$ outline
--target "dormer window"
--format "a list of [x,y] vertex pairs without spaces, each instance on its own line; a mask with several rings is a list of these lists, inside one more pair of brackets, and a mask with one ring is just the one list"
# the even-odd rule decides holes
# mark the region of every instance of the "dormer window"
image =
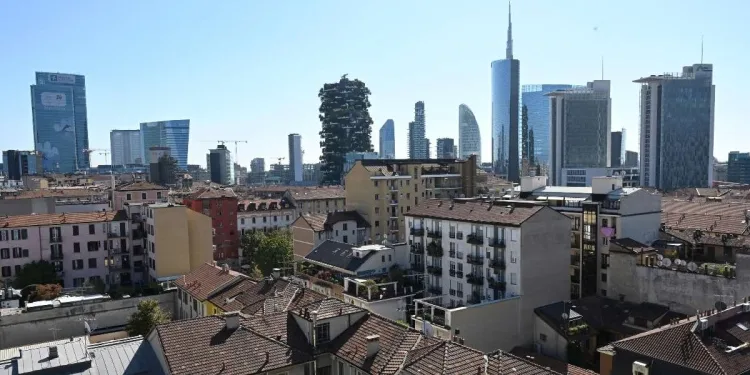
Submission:
[[316,325],[315,330],[316,344],[321,344],[330,341],[330,323],[320,323]]

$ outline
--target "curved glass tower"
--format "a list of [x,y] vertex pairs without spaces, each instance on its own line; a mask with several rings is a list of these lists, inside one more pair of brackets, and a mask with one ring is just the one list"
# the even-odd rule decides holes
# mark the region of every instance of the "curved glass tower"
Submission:
[[509,20],[506,53],[506,58],[502,60],[496,60],[491,63],[492,109],[492,162],[495,173],[514,182],[520,181],[519,138],[519,123],[520,85],[519,81],[520,71],[520,62],[512,57],[512,27],[510,9],[509,4]]
[[473,113],[467,105],[461,104],[459,107],[459,153],[458,157],[461,159],[466,159],[473,154],[477,156],[477,163],[481,164],[481,139],[479,126]]

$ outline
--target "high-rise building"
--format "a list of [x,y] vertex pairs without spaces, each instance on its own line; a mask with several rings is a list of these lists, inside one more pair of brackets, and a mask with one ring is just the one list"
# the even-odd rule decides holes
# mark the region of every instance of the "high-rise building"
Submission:
[[459,107],[459,130],[458,153],[458,157],[462,159],[467,159],[472,155],[476,155],[476,159],[478,163],[481,163],[481,138],[479,126],[473,113],[469,107],[465,104],[461,104]]
[[691,187],[707,187],[712,183],[713,163],[714,117],[714,95],[715,87],[712,83],[712,64],[695,64],[683,68],[682,74],[651,75],[634,81],[641,84],[640,104],[641,108],[640,129],[640,150],[641,186],[669,190]]
[[156,146],[149,148],[148,152],[149,174],[150,182],[162,185],[170,185],[176,183],[175,166],[176,160],[171,155],[171,148]]
[[381,127],[379,131],[379,153],[381,158],[386,159],[395,159],[395,127],[393,119],[388,119]]
[[454,139],[450,138],[438,138],[437,141],[436,159],[455,159],[456,157],[454,150],[455,148],[454,143]]
[[574,85],[564,84],[535,84],[531,85],[523,85],[521,90],[522,106],[526,107],[527,111],[528,130],[530,135],[533,134],[533,139],[529,139],[530,144],[529,148],[533,150],[533,155],[529,155],[529,159],[533,156],[534,165],[538,164],[544,166],[544,170],[548,169],[550,161],[550,101],[546,94],[556,91],[570,89]]
[[597,80],[588,83],[586,87],[570,89],[552,92],[546,95],[550,98],[550,176],[552,185],[558,185],[562,183],[562,174],[563,168],[605,168],[609,166],[609,150],[611,123],[610,80]]
[[509,4],[506,56],[504,60],[496,60],[491,63],[492,109],[492,164],[495,172],[513,182],[520,182],[519,135],[520,73],[520,64],[518,60],[513,58],[512,43],[512,28],[510,8]]
[[301,182],[303,179],[303,156],[301,142],[301,135],[294,133],[288,135],[289,155],[289,163],[292,176],[292,180],[296,182]]
[[408,136],[409,156],[410,159],[424,159],[428,158],[428,148],[425,136],[426,136],[426,128],[425,109],[423,100],[415,103],[414,117],[414,121],[409,123],[409,132]]
[[8,150],[2,152],[2,158],[4,169],[4,173],[3,173],[8,180],[18,181],[22,180],[22,176],[27,175],[32,175],[43,174],[43,157],[41,152],[33,151]]
[[727,168],[727,178],[728,182],[740,183],[745,184],[750,184],[750,153],[741,153],[737,151],[729,152]]
[[639,165],[638,160],[638,152],[632,151],[625,151],[625,160],[623,166],[624,167],[636,167]]
[[117,166],[131,164],[149,164],[144,158],[144,152],[142,148],[141,134],[140,130],[112,130],[110,133],[110,149],[112,157],[112,165]]
[[187,165],[189,141],[190,120],[186,119],[184,120],[174,120],[153,122],[141,123],[140,127],[142,147],[144,154],[144,160],[146,159],[145,154],[151,147],[169,147],[171,151],[171,155],[177,160],[178,167],[183,170],[187,170]]
[[250,168],[249,181],[250,184],[263,184],[265,181],[265,162],[264,158],[255,158],[251,160]]
[[42,152],[45,171],[69,173],[89,168],[89,153],[83,151],[89,148],[85,86],[85,77],[82,75],[36,72],[36,84],[31,86],[32,110],[35,150]]
[[233,162],[231,153],[227,147],[223,144],[219,144],[215,149],[211,149],[207,157],[207,167],[210,177],[210,181],[222,185],[231,185],[235,182],[234,173]]
[[431,151],[430,153],[431,147],[431,143],[429,139],[427,138],[424,139],[426,153],[425,157],[426,159],[430,159],[431,157]]
[[625,128],[620,131],[611,132],[610,153],[610,167],[621,167],[625,160]]

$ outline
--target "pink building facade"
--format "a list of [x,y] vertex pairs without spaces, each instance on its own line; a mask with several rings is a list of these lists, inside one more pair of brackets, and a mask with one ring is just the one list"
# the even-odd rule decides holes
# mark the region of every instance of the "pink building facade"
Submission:
[[169,190],[167,187],[143,181],[139,181],[118,185],[115,190],[113,195],[114,207],[115,210],[122,210],[125,203],[131,204],[136,203],[145,203],[149,204],[167,202]]

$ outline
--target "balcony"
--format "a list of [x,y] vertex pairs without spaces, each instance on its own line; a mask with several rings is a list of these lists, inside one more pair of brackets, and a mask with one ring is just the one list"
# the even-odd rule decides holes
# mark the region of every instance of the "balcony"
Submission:
[[415,243],[410,246],[410,252],[416,254],[424,254],[425,251],[424,246],[422,243]]
[[138,245],[137,245],[133,247],[133,254],[136,255],[144,255],[144,249],[142,246]]
[[570,264],[572,265],[576,265],[576,266],[580,265],[581,259],[580,260],[580,255],[571,255],[570,258]]
[[62,236],[60,235],[52,235],[49,242],[52,243],[62,243],[63,241]]
[[480,286],[484,284],[484,277],[478,274],[472,273],[470,273],[466,275],[467,282],[474,285],[478,285]]
[[502,249],[506,248],[506,244],[504,239],[500,238],[493,238],[489,240],[489,245],[494,248],[502,248]]
[[141,229],[137,229],[132,231],[133,235],[133,239],[136,240],[142,239],[147,237],[146,236],[145,231]]
[[427,237],[432,238],[442,238],[442,233],[439,229],[435,230],[429,230],[428,228],[427,233]]
[[108,238],[115,238],[126,237],[125,235],[119,232],[108,232],[107,235]]
[[601,269],[607,269],[609,266],[609,264],[604,262],[602,262],[601,265]]
[[449,238],[454,239],[456,238],[456,234],[455,231],[449,231]]
[[488,284],[491,289],[502,291],[504,292],[506,289],[506,282],[502,281],[499,281],[494,278],[488,278]]
[[464,236],[462,231],[461,233],[460,231],[456,233],[456,239],[461,240],[463,240]]
[[410,230],[410,235],[415,236],[423,236],[424,234],[424,228],[419,228],[411,227]]
[[437,276],[442,276],[442,267],[434,265],[431,265],[427,266],[427,272],[430,274]]
[[108,266],[111,271],[126,271],[124,270],[130,271],[131,267],[129,263],[113,263],[115,264],[111,264]]
[[134,272],[138,272],[140,273],[145,271],[145,267],[143,266],[134,266],[133,269]]
[[424,263],[420,263],[412,262],[411,265],[411,270],[416,272],[423,273],[424,271]]
[[392,200],[388,203],[392,206],[398,205],[398,201],[396,200]]
[[427,245],[427,253],[429,256],[438,257],[442,257],[443,255],[443,249],[441,244],[433,241]]
[[481,303],[481,298],[479,293],[473,292],[472,293],[470,297],[469,297],[467,302],[470,304],[477,304]]
[[470,254],[466,256],[467,260],[467,263],[475,265],[484,265],[484,259],[482,256],[475,254]]
[[450,269],[449,272],[449,276],[454,277],[455,277],[456,273],[456,270],[454,269]]
[[56,252],[52,252],[51,255],[51,260],[60,260],[64,259],[64,255],[62,252],[58,253]]
[[460,271],[456,271],[455,276],[457,278],[461,278],[461,280],[464,276],[464,272],[459,270]]
[[129,252],[130,251],[126,248],[114,247],[109,249],[109,253],[113,255],[120,254],[128,254]]
[[442,295],[443,293],[442,287],[440,286],[430,285],[427,287],[427,291],[431,294],[438,295]]
[[502,259],[495,258],[490,261],[490,266],[495,269],[504,270],[506,269],[506,264],[504,260]]
[[483,234],[479,233],[471,233],[466,236],[466,239],[467,243],[477,245],[483,245],[484,241],[484,239]]
[[449,250],[449,257],[454,258],[456,257],[456,250]]
[[571,275],[570,277],[571,283],[578,284],[580,284],[580,277],[578,276]]
[[389,191],[392,192],[398,192],[398,186],[394,185],[388,185]]

